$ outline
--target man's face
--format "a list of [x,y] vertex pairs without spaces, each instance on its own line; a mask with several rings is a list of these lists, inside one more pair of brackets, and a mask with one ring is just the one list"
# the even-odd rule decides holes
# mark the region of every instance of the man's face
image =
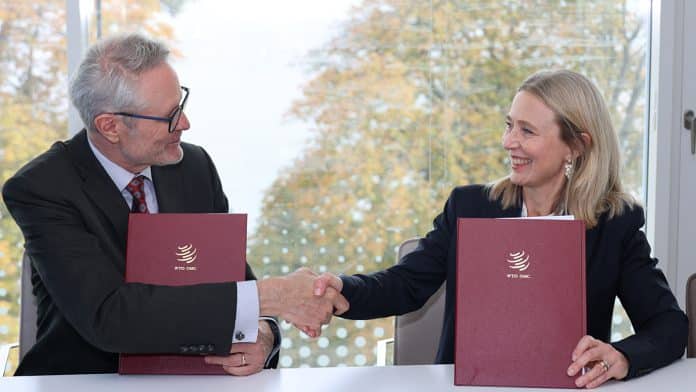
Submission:
[[[139,172],[148,166],[161,166],[179,163],[183,157],[183,151],[180,145],[180,141],[183,131],[189,129],[190,124],[186,115],[183,112],[174,132],[168,133],[168,123],[154,120],[132,118],[122,122],[120,127],[118,146],[122,160],[122,165],[128,170],[135,173]],[[138,81],[137,93],[145,104],[144,108],[136,114],[159,117],[170,117],[177,108],[181,101],[183,92],[180,87],[176,73],[168,64],[164,63],[142,74]]]

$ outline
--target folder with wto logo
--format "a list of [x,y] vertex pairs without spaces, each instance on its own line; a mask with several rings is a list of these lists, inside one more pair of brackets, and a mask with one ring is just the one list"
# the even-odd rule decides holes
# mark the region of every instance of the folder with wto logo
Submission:
[[455,385],[546,387],[575,388],[574,377],[567,376],[566,371],[571,362],[571,353],[582,336],[586,335],[585,234],[584,222],[575,220],[517,219],[473,219],[459,218],[458,222],[455,342]]
[[[129,283],[142,283],[158,285],[175,286],[240,281],[245,279],[246,263],[246,232],[247,218],[246,214],[195,214],[161,213],[159,214],[130,214],[129,219],[125,280]],[[203,356],[197,355],[121,354],[119,360],[119,374],[226,374],[221,366],[205,364]]]

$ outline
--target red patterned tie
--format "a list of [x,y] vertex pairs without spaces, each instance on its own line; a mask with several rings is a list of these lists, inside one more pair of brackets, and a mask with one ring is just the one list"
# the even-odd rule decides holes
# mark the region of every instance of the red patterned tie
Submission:
[[144,185],[145,180],[145,176],[141,175],[134,177],[126,187],[126,188],[130,193],[133,197],[133,201],[131,211],[133,213],[149,213],[145,198]]

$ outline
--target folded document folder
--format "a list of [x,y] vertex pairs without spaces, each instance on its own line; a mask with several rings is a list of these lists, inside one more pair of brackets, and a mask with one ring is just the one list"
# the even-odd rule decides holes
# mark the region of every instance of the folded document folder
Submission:
[[574,377],[567,376],[566,371],[571,362],[571,353],[582,336],[586,335],[585,256],[585,229],[583,221],[571,220],[515,219],[469,219],[459,218],[458,223],[457,258],[455,360],[455,385],[470,385],[545,387],[560,387],[575,388]]
[[[173,286],[240,281],[245,279],[246,259],[246,214],[130,214],[128,233],[126,268],[125,280],[129,282]],[[221,366],[205,364],[203,356],[189,355],[159,355],[121,354],[119,360],[119,374],[226,374]]]

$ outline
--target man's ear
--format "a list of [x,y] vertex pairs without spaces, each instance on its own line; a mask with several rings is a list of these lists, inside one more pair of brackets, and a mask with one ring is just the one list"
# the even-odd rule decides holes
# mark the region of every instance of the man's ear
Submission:
[[120,121],[115,115],[108,113],[102,113],[95,117],[94,122],[97,132],[100,134],[111,143],[116,144],[119,140],[119,130],[118,130]]

